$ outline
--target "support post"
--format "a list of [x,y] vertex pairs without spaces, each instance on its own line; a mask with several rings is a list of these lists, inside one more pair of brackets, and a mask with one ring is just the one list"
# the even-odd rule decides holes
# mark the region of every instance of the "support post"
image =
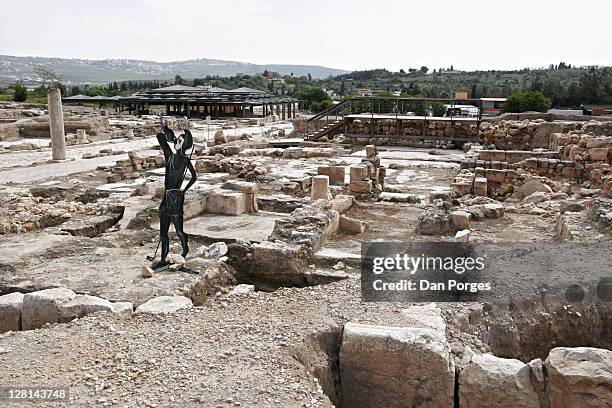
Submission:
[[48,91],[48,102],[52,155],[52,160],[66,160],[66,153],[65,136],[63,112],[60,89],[55,87],[50,87]]

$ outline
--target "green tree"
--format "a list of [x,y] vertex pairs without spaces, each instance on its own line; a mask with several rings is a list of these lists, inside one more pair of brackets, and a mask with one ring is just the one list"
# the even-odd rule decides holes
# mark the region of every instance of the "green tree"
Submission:
[[178,73],[175,77],[174,84],[177,85],[183,85],[185,81],[184,80]]
[[440,102],[432,102],[431,108],[432,114],[433,116],[438,117],[443,117],[446,112],[446,108],[444,104]]
[[[321,102],[328,100],[331,102],[331,99],[327,93],[321,88],[314,87],[301,90],[298,94],[298,100],[302,101],[304,109],[309,109],[313,111],[318,111],[322,110],[321,107]],[[311,106],[314,103],[318,103],[317,110],[316,110]]]
[[526,92],[510,95],[504,105],[504,111],[506,112],[517,113],[530,111],[545,112],[551,107],[551,101],[540,92],[536,91],[534,92]]
[[18,82],[13,85],[13,100],[17,102],[22,102],[26,101],[28,95],[27,94],[27,90],[25,86],[20,82]]

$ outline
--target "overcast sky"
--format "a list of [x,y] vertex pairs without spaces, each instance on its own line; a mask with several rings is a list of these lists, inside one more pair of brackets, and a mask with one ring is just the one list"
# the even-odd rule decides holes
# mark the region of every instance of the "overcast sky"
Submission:
[[497,69],[547,66],[562,61],[578,65],[612,65],[612,0],[571,1],[565,0],[419,0],[215,0],[115,0],[93,1],[65,0],[14,0],[3,2],[0,20],[0,54],[98,59],[123,58],[169,61],[202,58],[211,58],[258,63],[311,64],[351,70],[383,67],[394,70],[425,65],[431,69],[453,65],[455,69]]

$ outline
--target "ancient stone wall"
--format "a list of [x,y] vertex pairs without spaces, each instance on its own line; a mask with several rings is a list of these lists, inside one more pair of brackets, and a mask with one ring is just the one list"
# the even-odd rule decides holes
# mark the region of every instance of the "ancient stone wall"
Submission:
[[354,119],[347,126],[347,137],[352,144],[365,145],[369,144],[380,145],[389,145],[423,147],[444,147],[449,148],[460,147],[462,142],[450,140],[439,140],[440,137],[449,138],[468,139],[477,138],[478,130],[475,124],[456,122],[436,122],[420,120],[399,120],[399,126],[395,119],[378,120],[373,123],[367,119]]

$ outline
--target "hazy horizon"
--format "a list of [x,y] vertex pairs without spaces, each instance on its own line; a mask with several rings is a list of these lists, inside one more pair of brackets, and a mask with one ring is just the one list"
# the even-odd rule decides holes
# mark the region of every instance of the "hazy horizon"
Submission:
[[512,70],[526,68],[544,68],[562,61],[577,66],[593,65],[612,66],[612,52],[604,53],[602,45],[609,36],[606,19],[612,11],[612,5],[603,0],[592,0],[584,9],[569,1],[539,2],[520,0],[501,6],[482,0],[465,1],[462,8],[449,0],[440,0],[433,5],[386,0],[370,2],[364,0],[327,2],[315,0],[308,3],[274,0],[236,0],[221,4],[187,0],[172,8],[167,2],[136,0],[128,3],[115,0],[98,3],[60,0],[50,3],[40,0],[6,4],[3,22],[0,28],[0,55],[100,60],[107,59],[131,59],[164,62],[182,61],[205,58],[259,64],[316,65],[350,71],[379,68],[396,71],[425,65],[431,69],[452,66],[457,70]]

